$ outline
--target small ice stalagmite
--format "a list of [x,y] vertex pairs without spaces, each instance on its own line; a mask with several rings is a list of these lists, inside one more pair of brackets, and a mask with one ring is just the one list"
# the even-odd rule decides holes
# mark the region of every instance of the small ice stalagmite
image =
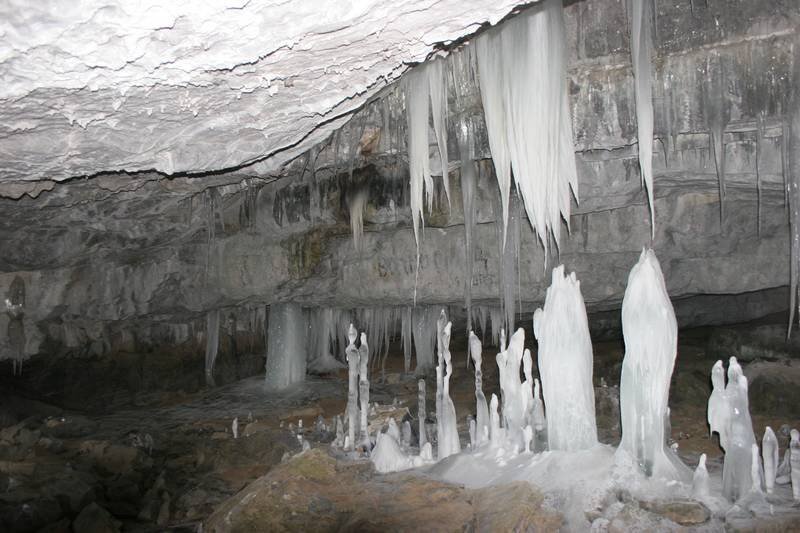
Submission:
[[533,438],[534,432],[533,434],[533,429],[530,425],[526,425],[523,431],[524,439],[524,452],[527,453],[531,452],[531,443]]
[[369,396],[370,388],[368,375],[369,349],[366,335],[363,331],[360,335],[360,345],[358,349],[359,359],[359,391],[361,412],[360,423],[360,442],[367,447],[367,449],[371,448],[368,431]]
[[489,423],[489,413],[485,396],[482,390],[482,347],[481,342],[474,333],[470,330],[469,339],[469,349],[475,368],[476,417],[475,446],[479,446],[484,443],[483,439],[484,435],[488,433]]
[[493,448],[498,448],[502,446],[503,442],[503,436],[501,433],[500,420],[498,410],[499,403],[496,394],[492,394],[489,411],[490,415],[490,434],[489,432],[490,443]]
[[540,391],[540,384],[538,379],[534,379],[534,394],[532,416],[532,423],[534,431],[534,452],[546,451],[548,442],[547,435],[547,427],[543,401],[542,402]]
[[407,448],[411,445],[412,436],[412,432],[411,425],[409,420],[405,420],[402,425],[401,434],[401,445]]
[[759,454],[759,446],[754,442],[751,447],[751,492],[756,493],[763,493],[762,486],[762,471]]
[[443,380],[442,405],[442,442],[439,443],[439,460],[449,456],[460,452],[460,445],[457,427],[457,421],[455,408],[452,400],[449,394],[449,385],[453,369],[451,356],[449,346],[452,325],[449,321],[444,329],[442,341],[443,355],[443,362],[446,366],[446,371]]
[[349,369],[349,383],[347,409],[348,435],[348,441],[345,447],[346,449],[355,445],[356,429],[358,425],[358,415],[359,411],[358,402],[358,384],[359,362],[359,353],[355,343],[358,336],[357,331],[351,323],[348,330],[348,336],[349,344],[346,349],[346,357]]
[[[677,323],[658,260],[652,250],[643,250],[638,262],[631,270],[622,305],[622,323],[625,348],[620,387],[620,403],[622,435],[619,451],[629,454],[639,465],[646,475],[673,480],[690,481],[691,472],[667,445],[665,432],[670,382],[677,353]],[[548,409],[548,422],[552,417],[552,410],[547,398],[547,382],[544,381],[545,399]]]
[[774,488],[779,457],[778,443],[776,435],[770,426],[767,426],[762,440],[762,453],[764,472],[764,481],[766,492],[772,495]]
[[419,443],[419,448],[421,449],[428,442],[426,428],[426,420],[427,416],[426,409],[426,383],[424,379],[420,379],[418,382],[418,403]]
[[709,481],[709,475],[706,466],[706,455],[704,452],[700,457],[698,465],[694,471],[692,483],[692,497],[698,500],[702,501],[709,498],[710,494]]
[[394,418],[390,417],[388,421],[388,425],[386,433],[394,438],[397,442],[401,442],[401,438],[400,429],[397,424]]
[[547,413],[547,431],[549,450],[575,451],[591,448],[597,444],[594,389],[592,381],[593,367],[593,356],[587,316],[579,282],[574,273],[566,275],[562,264],[553,270],[551,286],[547,289],[544,307],[535,311],[533,318],[534,334],[539,341],[538,361]]
[[232,422],[232,434],[234,439],[238,439],[239,433],[239,424],[238,417],[235,417]]
[[723,468],[723,494],[729,501],[734,502],[749,492],[753,483],[752,476],[752,446],[756,441],[749,412],[748,399],[748,387],[747,380],[733,357],[729,369],[729,381],[726,387],[726,395],[729,401],[729,407],[730,411]]
[[525,378],[522,384],[522,389],[523,417],[526,425],[532,424],[534,399],[533,394],[534,381],[532,377],[532,357],[529,349],[525,349],[523,355],[523,371]]
[[790,443],[789,447],[790,453],[791,479],[793,497],[795,501],[800,501],[800,432],[793,428],[790,433]]
[[338,446],[343,447],[345,438],[344,435],[344,431],[342,419],[341,415],[336,415],[335,420],[335,424],[336,436],[335,445]]
[[720,445],[724,450],[727,446],[727,428],[729,424],[730,409],[725,389],[725,374],[722,360],[718,360],[713,366],[711,376],[712,385],[713,389],[708,401],[707,418],[711,434],[715,432],[719,433]]

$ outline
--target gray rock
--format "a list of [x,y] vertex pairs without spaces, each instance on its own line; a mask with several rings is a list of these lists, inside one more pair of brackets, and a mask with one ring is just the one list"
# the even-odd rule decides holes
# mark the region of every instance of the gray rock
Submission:
[[120,529],[120,523],[112,517],[110,513],[96,503],[93,502],[86,506],[76,518],[73,524],[73,531],[83,533],[119,533]]

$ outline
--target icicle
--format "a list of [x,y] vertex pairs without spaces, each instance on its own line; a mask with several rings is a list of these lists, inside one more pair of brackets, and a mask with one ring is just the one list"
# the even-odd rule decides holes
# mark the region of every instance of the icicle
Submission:
[[410,372],[411,365],[412,351],[413,322],[412,317],[412,307],[406,307],[402,309],[401,322],[401,339],[404,356],[404,369],[406,373]]
[[[795,86],[797,93],[794,100],[792,113],[789,122],[784,129],[784,136],[782,142],[782,147],[784,151],[783,164],[783,172],[786,185],[786,194],[788,199],[790,228],[790,312],[787,338],[790,334],[796,311],[800,317],[800,90]],[[800,84],[800,66],[796,66],[795,82]]]
[[757,115],[756,134],[756,158],[755,163],[756,181],[757,203],[757,235],[761,236],[761,219],[762,197],[762,193],[760,169],[760,163],[761,153],[765,131],[765,115],[763,111]]
[[363,218],[366,210],[367,200],[367,190],[360,190],[353,195],[349,200],[350,224],[353,237],[354,248],[360,253],[363,248]]
[[[466,123],[461,123],[462,130],[460,135],[461,169],[461,183],[464,219],[465,239],[465,304],[467,316],[466,323],[467,331],[472,330],[472,285],[474,256],[473,243],[475,223],[475,210],[474,201],[476,190],[476,172],[474,163],[470,156],[471,137]],[[467,366],[470,358],[467,355]]]
[[726,189],[725,172],[725,156],[724,133],[729,117],[729,111],[725,105],[724,89],[725,81],[724,65],[720,56],[715,54],[717,69],[713,68],[712,60],[710,57],[707,63],[707,86],[703,94],[704,100],[703,104],[706,111],[706,125],[709,129],[710,151],[714,158],[719,190],[720,206],[720,222],[724,223],[724,206]]
[[632,0],[631,24],[632,28],[631,43],[632,64],[634,73],[639,161],[641,172],[642,181],[647,191],[651,222],[651,237],[654,238],[654,209],[652,164],[654,119],[653,114],[651,76],[652,33],[652,5],[651,0]]
[[566,84],[566,46],[562,4],[560,0],[546,0],[525,13],[504,23],[502,27],[485,32],[476,41],[476,52],[480,76],[480,85],[489,141],[503,204],[504,243],[508,217],[508,199],[511,171],[523,201],[527,216],[547,252],[549,233],[558,245],[562,216],[568,225],[570,209],[570,188],[577,198],[577,180]]
[[213,374],[214,366],[218,352],[219,340],[220,312],[218,308],[207,312],[206,319],[206,340],[205,363],[205,378],[207,386],[212,387],[215,385]]
[[440,155],[444,189],[449,206],[451,201],[448,171],[447,128],[446,120],[448,115],[447,96],[447,86],[443,59],[437,59],[428,63],[425,68],[425,72],[428,79],[431,108],[434,130],[436,135],[438,148]]

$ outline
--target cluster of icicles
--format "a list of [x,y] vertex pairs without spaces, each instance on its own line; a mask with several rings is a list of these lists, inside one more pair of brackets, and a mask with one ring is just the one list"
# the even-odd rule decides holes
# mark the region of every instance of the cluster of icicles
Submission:
[[[501,393],[487,401],[482,384],[482,343],[474,333],[469,334],[469,352],[475,367],[475,415],[468,416],[469,452],[499,451],[497,457],[535,457],[545,451],[574,453],[605,446],[598,443],[593,384],[593,356],[586,311],[578,280],[561,266],[554,269],[543,307],[534,313],[533,330],[539,345],[538,362],[542,385],[532,375],[532,354],[525,346],[525,331],[520,327],[507,341],[505,331],[500,331],[500,352],[496,355]],[[677,324],[658,261],[652,250],[644,250],[630,273],[621,311],[625,347],[620,386],[622,438],[615,455],[634,464],[643,476],[691,486],[693,497],[710,505],[721,498],[712,492],[703,454],[694,475],[676,454],[677,444],[669,445],[669,388],[677,351]],[[428,433],[425,380],[419,380],[419,402],[416,447],[410,420],[405,420],[401,429],[390,417],[387,430],[369,435],[369,382],[367,374],[369,351],[365,334],[361,332],[360,347],[356,347],[357,332],[351,323],[348,329],[349,394],[345,416],[336,418],[336,446],[369,456],[379,472],[398,471],[432,464],[462,452],[455,407],[449,393],[453,365],[449,346],[452,325],[443,309],[435,323],[437,353],[435,430]],[[747,404],[747,380],[733,357],[725,386],[721,361],[712,370],[714,389],[709,401],[709,421],[712,431],[718,432],[725,455],[722,497],[749,509],[766,502],[763,489],[771,493],[775,484],[793,482],[794,498],[800,501],[800,443],[796,429],[791,432],[791,443],[782,463],[778,465],[778,440],[768,427],[762,444],[763,467],[753,432]]]

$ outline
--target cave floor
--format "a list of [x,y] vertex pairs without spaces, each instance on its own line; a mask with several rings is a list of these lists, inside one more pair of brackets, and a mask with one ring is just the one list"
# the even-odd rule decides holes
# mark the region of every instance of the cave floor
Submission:
[[[7,531],[114,531],[195,531],[204,523],[207,530],[291,531],[302,530],[504,530],[531,523],[539,530],[572,529],[536,489],[518,484],[491,491],[454,486],[423,474],[406,473],[379,475],[368,462],[331,447],[334,416],[345,412],[347,375],[343,372],[308,378],[307,382],[279,393],[265,392],[261,376],[193,394],[153,394],[146,405],[95,415],[71,411],[20,398],[4,398],[2,402],[25,404],[29,417],[0,431],[0,529]],[[682,337],[671,392],[672,438],[685,462],[694,468],[701,453],[707,453],[711,476],[720,473],[722,454],[715,437],[709,438],[705,417],[710,369],[715,359],[706,354],[702,334]],[[701,530],[800,530],[800,507],[780,504],[772,516],[711,516],[694,502],[639,502],[618,494],[618,513],[603,526],[610,530],[695,528]],[[594,344],[596,405],[600,442],[613,445],[619,441],[618,382],[624,346],[617,341]],[[394,415],[400,424],[405,408],[416,418],[418,377],[403,373],[402,352],[392,349],[381,372],[379,361],[373,366],[370,398],[384,417]],[[450,391],[457,411],[462,449],[469,440],[465,415],[474,412],[474,376],[466,367],[466,342],[456,338],[451,349],[455,368]],[[777,431],[783,457],[786,427],[800,427],[800,415],[795,408],[788,416],[774,415],[750,408],[758,440],[767,424]],[[492,348],[484,352],[484,392],[499,392]],[[434,378],[427,377],[428,412],[434,411]],[[239,421],[239,439],[232,438],[232,419]],[[312,450],[301,453],[301,439],[308,441]],[[780,487],[779,495],[785,500],[791,489]]]

